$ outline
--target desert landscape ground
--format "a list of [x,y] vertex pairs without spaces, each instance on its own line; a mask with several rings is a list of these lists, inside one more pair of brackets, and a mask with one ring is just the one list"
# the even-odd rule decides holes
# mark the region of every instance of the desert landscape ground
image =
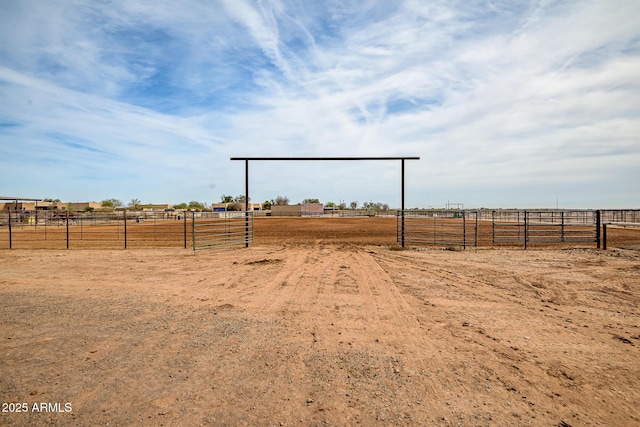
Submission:
[[[640,252],[634,244],[611,245],[608,251],[588,247],[536,248],[473,248],[462,251],[443,248],[400,249],[395,240],[395,219],[376,218],[316,220],[256,219],[255,242],[251,247],[197,252],[176,247],[160,249],[17,249],[0,251],[0,388],[2,425],[326,426],[358,425],[465,426],[634,426],[640,424]],[[621,231],[611,230],[613,238],[621,239]]]

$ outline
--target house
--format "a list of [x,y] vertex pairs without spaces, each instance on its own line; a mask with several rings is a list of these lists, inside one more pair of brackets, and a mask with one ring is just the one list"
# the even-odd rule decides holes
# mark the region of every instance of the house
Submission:
[[[211,209],[215,212],[233,211],[244,210],[246,205],[243,203],[211,203]],[[258,211],[262,211],[263,207],[261,203],[249,203],[249,210]]]
[[322,203],[305,203],[307,204],[289,205],[272,205],[271,210],[271,216],[322,216],[324,213],[324,208]]

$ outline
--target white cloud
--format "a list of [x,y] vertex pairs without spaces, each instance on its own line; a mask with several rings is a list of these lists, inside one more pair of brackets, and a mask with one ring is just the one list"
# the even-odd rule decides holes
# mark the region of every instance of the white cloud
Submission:
[[[640,65],[640,4],[632,1],[510,2],[316,2],[262,1],[176,2],[120,1],[96,4],[60,0],[55,2],[13,2],[0,5],[0,38],[14,41],[0,46],[0,153],[3,167],[36,176],[0,186],[0,192],[72,198],[135,197],[151,201],[216,200],[209,183],[216,182],[215,191],[234,194],[242,192],[242,168],[227,159],[235,155],[421,155],[423,160],[408,165],[408,197],[423,205],[441,205],[448,199],[466,198],[465,205],[541,205],[566,193],[581,207],[598,207],[610,203],[638,207],[638,194],[632,183],[640,180],[640,115],[638,73]],[[396,164],[340,166],[335,183],[328,178],[325,165],[285,166],[325,180],[314,196],[305,193],[315,181],[268,174],[255,190],[290,195],[293,201],[309,196],[332,199],[358,199],[362,193],[397,206]],[[88,175],[107,181],[97,195],[85,181]],[[42,184],[51,172],[66,178],[65,185]],[[375,183],[365,178],[372,169],[385,179]],[[118,175],[136,179],[136,190]],[[604,191],[590,191],[596,181]],[[256,195],[258,199],[276,196],[269,193]]]

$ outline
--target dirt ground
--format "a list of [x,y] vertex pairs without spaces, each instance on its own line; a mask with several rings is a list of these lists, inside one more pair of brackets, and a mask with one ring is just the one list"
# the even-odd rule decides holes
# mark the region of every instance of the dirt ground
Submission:
[[398,250],[394,235],[378,230],[368,218],[346,222],[326,222],[330,227],[321,230],[316,222],[287,221],[256,224],[256,244],[248,248],[195,252],[181,249],[0,250],[0,425],[323,426],[327,425],[504,426],[636,426],[640,421],[640,251],[629,249],[570,248],[535,250],[482,248],[463,251],[435,249]]

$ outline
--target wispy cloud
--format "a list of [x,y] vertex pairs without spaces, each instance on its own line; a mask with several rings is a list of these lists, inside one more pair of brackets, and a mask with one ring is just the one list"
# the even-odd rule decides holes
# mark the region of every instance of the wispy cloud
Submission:
[[[469,206],[550,206],[558,198],[569,206],[639,206],[640,156],[640,20],[640,3],[632,1],[410,1],[324,2],[260,1],[177,2],[132,0],[93,3],[59,0],[42,2],[4,2],[0,7],[0,163],[13,179],[1,181],[0,192],[67,199],[138,198],[147,201],[217,200],[222,193],[242,193],[242,166],[227,160],[234,155],[420,155],[423,160],[408,165],[408,203],[414,205],[440,205],[455,198]],[[257,200],[287,193],[292,200],[318,196],[322,200],[377,200],[399,205],[397,165],[364,164],[335,167],[321,164],[258,166],[252,184]]]

